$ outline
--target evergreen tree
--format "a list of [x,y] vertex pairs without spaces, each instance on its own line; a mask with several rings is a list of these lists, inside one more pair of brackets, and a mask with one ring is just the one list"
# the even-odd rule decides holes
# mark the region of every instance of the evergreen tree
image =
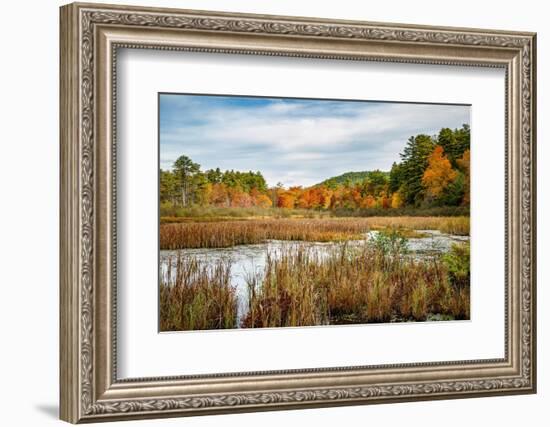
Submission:
[[430,136],[423,134],[410,137],[401,155],[402,161],[402,184],[401,191],[406,204],[415,205],[419,205],[423,199],[423,191],[422,178],[428,163],[428,157],[433,151],[436,144]]
[[457,161],[470,146],[470,128],[468,125],[464,124],[462,128],[453,130],[446,128],[441,129],[438,135],[437,140],[438,145],[442,146],[446,155],[450,160],[453,167],[457,168]]
[[213,184],[217,184],[222,182],[222,172],[221,172],[219,167],[215,169],[212,169],[208,170],[205,172],[207,178],[209,182]]
[[402,184],[403,179],[402,168],[402,164],[394,162],[391,169],[389,179],[389,192],[394,193],[398,191]]
[[181,197],[182,205],[186,207],[189,202],[189,196],[192,190],[192,179],[195,174],[199,172],[200,168],[200,164],[194,163],[189,157],[182,155],[174,162],[173,169],[174,173],[178,180],[179,188],[181,193]]
[[179,194],[178,185],[178,181],[176,177],[173,173],[169,171],[165,171],[161,169],[159,177],[159,184],[160,202],[170,202],[176,205]]

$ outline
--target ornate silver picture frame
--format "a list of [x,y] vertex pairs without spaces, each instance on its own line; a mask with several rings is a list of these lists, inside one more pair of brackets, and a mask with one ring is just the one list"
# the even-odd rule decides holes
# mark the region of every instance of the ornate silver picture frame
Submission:
[[[532,33],[331,20],[76,3],[61,7],[60,118],[61,155],[60,254],[60,418],[71,423],[286,409],[529,393],[536,392],[536,125],[536,35]],[[116,117],[117,51],[123,48],[326,59],[501,68],[505,73],[505,177],[505,240],[506,244],[504,357],[496,359],[335,367],[166,377],[120,379],[117,375],[117,302]]]

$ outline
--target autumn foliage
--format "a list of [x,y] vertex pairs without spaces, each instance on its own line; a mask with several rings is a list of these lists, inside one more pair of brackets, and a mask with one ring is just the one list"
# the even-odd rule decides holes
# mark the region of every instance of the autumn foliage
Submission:
[[443,192],[457,177],[457,172],[453,169],[449,160],[444,154],[443,149],[440,145],[437,145],[428,159],[428,167],[425,171],[422,180],[422,182],[426,189],[428,197],[439,198]]
[[326,210],[398,209],[403,207],[438,206],[470,206],[470,129],[465,125],[459,129],[442,129],[437,136],[419,135],[409,138],[402,153],[400,163],[394,163],[389,173],[377,170],[366,172],[348,172],[310,187],[294,186],[285,188],[282,184],[270,188],[260,172],[222,171],[218,168],[204,171],[188,157],[183,155],[176,160],[171,171],[160,170],[160,198],[162,203],[178,207],[207,206],[226,208],[268,208]]

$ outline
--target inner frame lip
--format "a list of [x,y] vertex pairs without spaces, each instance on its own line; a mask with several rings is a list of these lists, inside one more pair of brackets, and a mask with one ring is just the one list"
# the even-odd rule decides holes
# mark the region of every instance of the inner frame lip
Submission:
[[[238,372],[226,372],[206,374],[177,375],[149,377],[118,378],[116,372],[117,359],[116,352],[116,302],[113,306],[113,341],[112,364],[114,370],[111,382],[120,384],[159,381],[184,381],[204,379],[219,379],[237,377],[261,377],[278,375],[325,374],[338,373],[339,377],[347,372],[368,371],[383,369],[397,369],[420,368],[427,373],[431,372],[428,368],[450,367],[454,369],[487,368],[502,367],[509,373],[509,328],[508,314],[505,309],[505,327],[504,358],[499,358],[447,361],[419,362],[394,364],[341,366],[330,367]],[[403,59],[388,57],[369,56],[366,54],[361,56],[311,53],[303,52],[277,52],[276,56],[293,57],[311,59],[320,59],[353,61],[403,63],[413,65],[464,66],[462,67],[500,68],[505,70],[505,125],[508,126],[508,98],[509,68],[511,64],[507,61],[497,61],[489,60],[484,62],[477,59],[471,61],[457,60],[444,60],[420,58],[411,58]],[[256,49],[208,48],[183,45],[166,47],[152,43],[130,43],[112,40],[111,45],[112,65],[111,69],[113,85],[112,89],[113,111],[116,112],[116,60],[119,49],[160,50],[206,53],[220,53],[232,55],[248,55],[273,56],[271,49]],[[250,97],[267,98],[280,98],[326,100],[338,100],[354,102],[376,102],[473,106],[467,103],[453,103],[375,100],[336,98],[282,97],[258,95],[254,95]],[[505,186],[508,187],[508,150],[509,136],[506,128],[505,173]],[[161,94],[199,94],[219,96],[230,96],[232,95],[202,93],[159,91],[157,97]],[[507,224],[509,207],[508,192],[506,188],[505,195],[505,224]],[[506,232],[505,237],[505,270],[508,264],[508,237]],[[505,273],[505,306],[508,307],[508,277]],[[113,285],[114,301],[116,301],[116,278]],[[177,333],[193,333],[210,331],[178,331]],[[116,113],[111,127],[116,130]],[[116,137],[113,135],[113,150],[116,150]],[[108,25],[109,32],[114,29],[116,34],[118,29]],[[113,206],[116,213],[116,198]],[[114,187],[116,192],[116,181],[113,180]],[[116,235],[116,221],[113,230]],[[471,49],[481,49],[478,45]],[[342,325],[332,325],[337,328]],[[232,329],[225,332],[234,332]]]

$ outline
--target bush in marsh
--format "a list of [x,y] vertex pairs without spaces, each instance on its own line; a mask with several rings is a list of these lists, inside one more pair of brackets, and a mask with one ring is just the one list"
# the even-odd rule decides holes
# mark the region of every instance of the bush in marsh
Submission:
[[470,276],[470,243],[465,243],[463,244],[453,244],[450,251],[443,255],[443,260],[448,270],[451,283],[458,288],[462,288],[469,286]]
[[377,233],[371,240],[372,243],[376,249],[385,255],[395,255],[405,254],[408,250],[408,242],[402,231],[396,228],[388,228],[390,229],[385,229]]

